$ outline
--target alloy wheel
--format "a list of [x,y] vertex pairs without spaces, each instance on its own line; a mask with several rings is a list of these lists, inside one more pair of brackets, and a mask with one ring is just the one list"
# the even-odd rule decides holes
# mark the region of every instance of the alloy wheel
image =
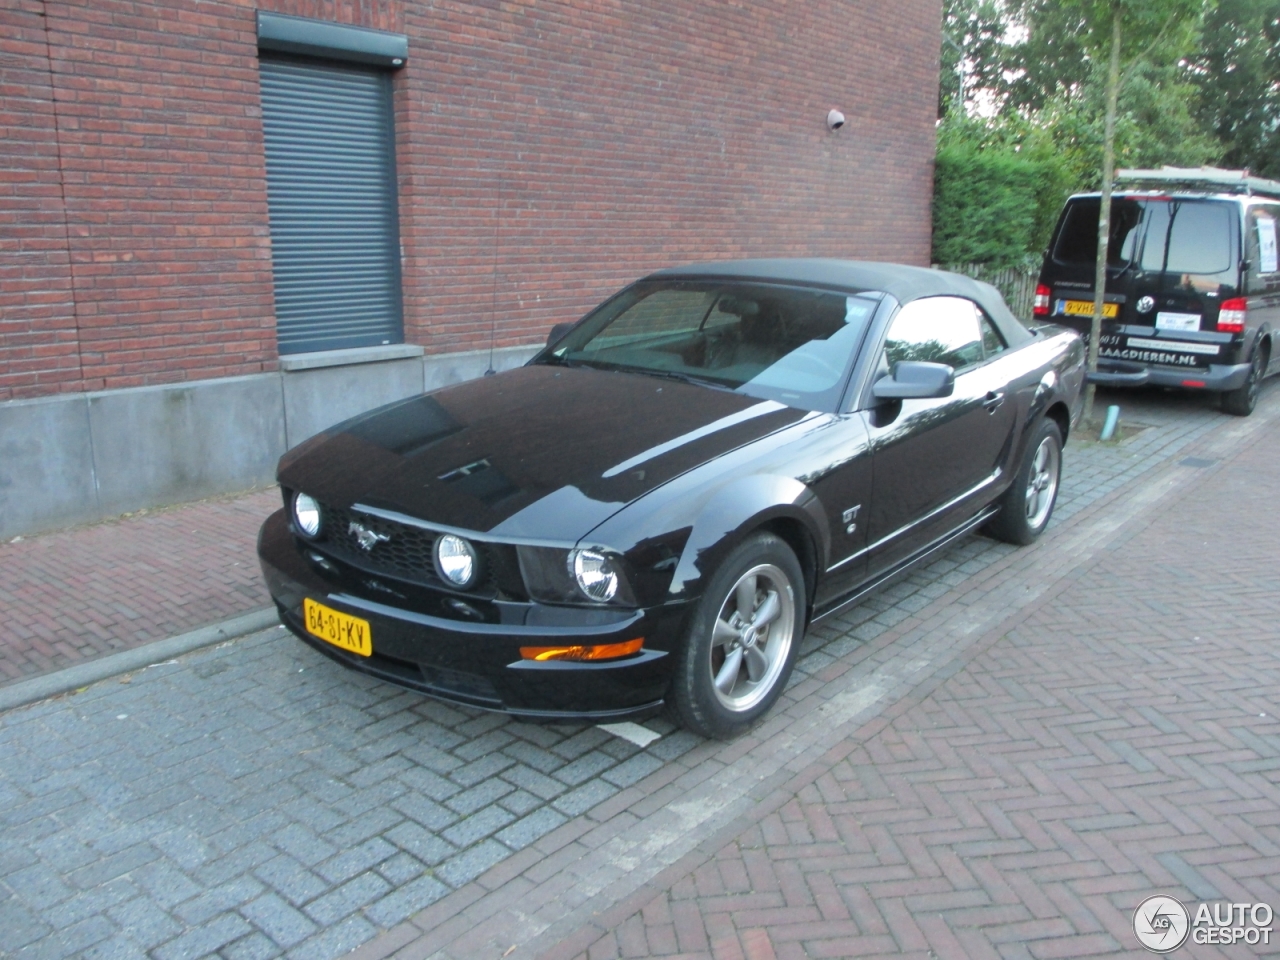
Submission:
[[714,625],[710,654],[711,686],[718,701],[728,710],[738,712],[748,711],[767,696],[779,680],[794,640],[795,598],[791,584],[782,570],[772,564],[759,564],[745,571],[725,597]]
[[1059,456],[1058,447],[1053,438],[1046,436],[1041,442],[1035,453],[1026,487],[1026,515],[1028,526],[1033,530],[1037,530],[1047,521],[1049,513],[1052,508],[1059,478]]

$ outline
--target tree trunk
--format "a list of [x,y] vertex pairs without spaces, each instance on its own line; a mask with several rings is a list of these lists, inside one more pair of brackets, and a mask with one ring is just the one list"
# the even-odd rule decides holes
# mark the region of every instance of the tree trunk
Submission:
[[[1114,141],[1120,73],[1121,26],[1119,9],[1113,6],[1113,26],[1108,76],[1104,136],[1103,164],[1098,233],[1098,246],[1095,269],[1095,284],[1093,310],[1087,360],[1087,367],[1090,373],[1096,372],[1100,347],[1109,246],[1112,185],[1114,174]],[[1095,391],[1095,386],[1091,382],[1086,386],[1084,416],[1086,420],[1092,419]]]

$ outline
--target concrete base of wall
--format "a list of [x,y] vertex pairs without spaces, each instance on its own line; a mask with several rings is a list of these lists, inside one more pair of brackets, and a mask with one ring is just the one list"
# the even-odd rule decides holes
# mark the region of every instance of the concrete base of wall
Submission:
[[[490,365],[489,350],[425,357],[420,348],[402,346],[283,358],[277,373],[0,403],[0,540],[92,521],[139,509],[176,503],[273,483],[276,461],[284,451],[333,424],[373,408],[429,390],[481,376]],[[493,351],[493,369],[504,370],[523,364],[539,347],[527,346]]]

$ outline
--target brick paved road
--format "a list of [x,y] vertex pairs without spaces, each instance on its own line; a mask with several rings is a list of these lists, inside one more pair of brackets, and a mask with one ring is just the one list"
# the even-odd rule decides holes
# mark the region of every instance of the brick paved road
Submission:
[[221,498],[139,514],[94,525],[0,543],[0,683],[24,679],[109,653],[169,637],[271,604],[254,555],[257,530],[265,516],[279,505],[279,492],[275,488],[245,496]]
[[[781,710],[756,732],[730,744],[707,743],[653,721],[664,737],[644,751],[586,725],[535,726],[444,706],[347,673],[276,630],[0,717],[0,948],[17,957],[332,957],[362,942],[370,956],[425,950],[423,939],[447,945],[453,917],[488,944],[534,946],[612,934],[585,926],[573,911],[662,891],[645,888],[710,842],[715,854],[746,831],[735,822],[769,807],[782,811],[785,786],[831,749],[826,739],[908,695],[941,659],[982,640],[981,624],[1037,601],[1025,572],[1093,555],[1120,523],[1099,506],[1122,489],[1140,498],[1159,484],[1124,485],[1204,443],[1209,430],[1242,424],[1187,402],[1141,410],[1154,427],[1122,446],[1069,446],[1069,472],[1051,542],[1025,552],[973,538],[878,598],[814,633]],[[502,912],[515,903],[536,919],[528,896],[554,912],[524,939],[511,939]],[[1269,391],[1262,415],[1242,423],[1262,424],[1280,412],[1280,392]]]
[[[827,755],[830,765],[791,798],[595,939],[579,958],[686,956],[801,958],[891,955],[1048,958],[1137,953],[1130,922],[1135,905],[1157,890],[1183,899],[1280,904],[1280,505],[1280,427],[1278,420],[1226,463],[1189,465],[1205,473],[1141,524],[1127,526],[1090,567],[968,660],[961,670],[900,702]],[[1232,955],[1230,950],[1204,946],[1185,950],[1190,956]],[[1280,953],[1275,945],[1237,948],[1234,955]]]

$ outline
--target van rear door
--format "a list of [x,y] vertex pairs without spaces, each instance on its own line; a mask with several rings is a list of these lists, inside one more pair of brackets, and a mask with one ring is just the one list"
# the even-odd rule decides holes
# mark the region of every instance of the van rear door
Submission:
[[[1141,363],[1196,368],[1229,361],[1232,335],[1217,331],[1219,304],[1238,294],[1240,247],[1238,205],[1226,200],[1145,195],[1122,195],[1113,199],[1106,307],[1100,357]],[[1087,334],[1092,313],[1092,280],[1099,201],[1097,197],[1072,198],[1064,215],[1045,271],[1052,290],[1051,315]],[[1092,242],[1085,234],[1092,223]]]

